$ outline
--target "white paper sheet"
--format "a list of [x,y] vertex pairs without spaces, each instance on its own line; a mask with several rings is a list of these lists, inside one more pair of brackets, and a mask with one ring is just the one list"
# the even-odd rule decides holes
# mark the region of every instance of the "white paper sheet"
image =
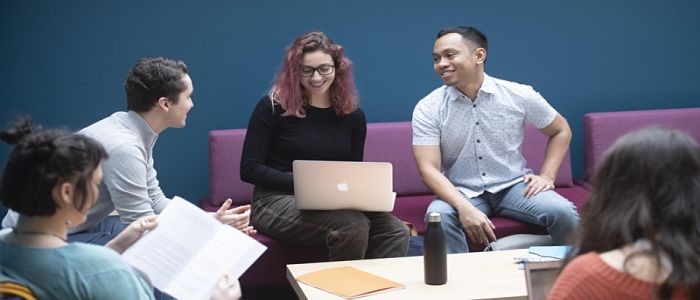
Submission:
[[223,274],[229,273],[230,278],[238,278],[267,248],[247,235],[227,225],[223,225],[210,215],[183,199],[176,196],[160,215],[158,219],[158,226],[152,231],[148,233],[123,253],[123,257],[127,263],[147,274],[155,287],[179,299],[207,299],[211,294],[215,285]]

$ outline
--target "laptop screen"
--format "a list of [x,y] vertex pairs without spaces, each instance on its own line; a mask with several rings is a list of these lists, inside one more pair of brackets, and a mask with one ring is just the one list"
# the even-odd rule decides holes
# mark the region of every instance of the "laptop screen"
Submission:
[[559,273],[563,263],[563,262],[559,260],[557,261],[533,262],[525,262],[525,274],[527,283],[528,299],[534,300],[546,299]]

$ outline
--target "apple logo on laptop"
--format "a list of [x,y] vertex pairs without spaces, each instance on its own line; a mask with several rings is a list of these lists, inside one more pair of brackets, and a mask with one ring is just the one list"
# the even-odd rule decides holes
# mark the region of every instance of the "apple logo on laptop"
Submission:
[[345,192],[349,190],[349,185],[344,181],[342,182],[337,184],[337,187],[338,191],[343,192]]

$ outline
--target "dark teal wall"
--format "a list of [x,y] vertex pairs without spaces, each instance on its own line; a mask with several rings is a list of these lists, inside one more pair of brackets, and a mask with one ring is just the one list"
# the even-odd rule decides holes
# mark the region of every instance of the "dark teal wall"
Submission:
[[[153,1],[56,1],[0,0],[0,102],[0,124],[5,125],[20,114],[28,114],[47,126],[61,126],[78,129],[125,107],[122,83],[129,68],[141,56],[165,56],[182,59],[188,63],[195,86],[195,104],[185,129],[168,130],[161,135],[155,153],[160,182],[167,195],[180,195],[192,201],[208,194],[207,132],[216,129],[244,127],[254,103],[263,95],[280,63],[285,46],[302,32],[321,29],[346,47],[348,56],[355,62],[356,76],[362,103],[370,122],[409,121],[416,101],[441,84],[432,70],[431,51],[436,32],[444,26],[467,24],[480,28],[489,36],[491,48],[486,71],[494,76],[533,85],[569,120],[574,131],[572,152],[576,175],[581,175],[583,154],[581,118],[587,112],[700,106],[700,1],[623,1],[408,1],[404,0],[370,1],[305,0],[293,1]],[[4,144],[0,146],[0,163],[4,164],[10,148]]]

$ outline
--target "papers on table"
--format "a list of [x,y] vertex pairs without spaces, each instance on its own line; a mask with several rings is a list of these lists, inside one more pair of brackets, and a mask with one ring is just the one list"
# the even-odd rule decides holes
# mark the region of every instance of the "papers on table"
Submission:
[[158,217],[158,226],[125,251],[122,255],[126,262],[146,274],[156,288],[180,299],[208,299],[222,274],[229,274],[230,279],[237,279],[267,248],[252,238],[230,226],[224,225],[207,213],[177,195]]
[[533,246],[529,248],[528,253],[522,256],[515,258],[516,262],[520,263],[527,262],[536,262],[557,261],[563,259],[570,250],[572,248],[569,246]]
[[557,259],[563,259],[569,251],[571,247],[569,246],[531,246],[528,251],[529,253],[537,255],[541,257]]

